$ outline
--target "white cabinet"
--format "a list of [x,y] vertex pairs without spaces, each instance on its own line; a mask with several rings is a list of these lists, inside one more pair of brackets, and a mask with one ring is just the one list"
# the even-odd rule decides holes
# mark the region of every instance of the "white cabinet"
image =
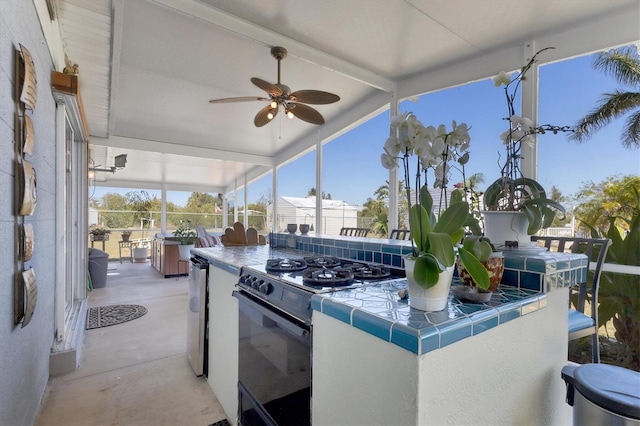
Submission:
[[223,408],[227,417],[233,425],[237,424],[237,410],[238,404],[237,389],[238,367],[238,300],[231,295],[238,280],[238,276],[222,269],[209,265],[209,343],[208,382]]

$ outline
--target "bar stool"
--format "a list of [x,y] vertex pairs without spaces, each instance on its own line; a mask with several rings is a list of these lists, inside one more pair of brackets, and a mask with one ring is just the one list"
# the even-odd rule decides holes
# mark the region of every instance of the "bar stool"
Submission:
[[131,263],[133,263],[132,248],[132,242],[128,241],[120,241],[118,242],[119,248],[119,258],[121,265],[122,263],[122,258],[123,260],[122,251],[123,247],[126,251],[127,248],[129,251],[129,256],[125,256],[125,259],[129,259]]

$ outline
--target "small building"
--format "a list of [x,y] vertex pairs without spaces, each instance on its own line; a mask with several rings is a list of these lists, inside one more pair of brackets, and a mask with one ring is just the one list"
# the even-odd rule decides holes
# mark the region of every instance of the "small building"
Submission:
[[[278,198],[278,208],[277,227],[276,232],[286,232],[287,228],[287,224],[307,224],[315,226],[316,220],[315,214],[316,202],[316,196],[302,197],[294,197],[284,196]],[[357,227],[357,214],[360,208],[341,200],[322,199],[322,224],[323,234],[330,235],[339,235],[341,227]],[[267,214],[268,222],[272,224],[273,205],[267,206]]]

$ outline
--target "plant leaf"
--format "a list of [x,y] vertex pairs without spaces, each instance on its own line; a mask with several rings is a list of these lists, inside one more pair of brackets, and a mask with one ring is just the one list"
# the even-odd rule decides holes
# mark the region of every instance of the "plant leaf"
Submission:
[[460,202],[451,205],[449,208],[442,212],[438,221],[433,228],[433,232],[439,232],[451,235],[464,225],[465,222],[469,215],[469,205],[465,202]]
[[500,195],[505,184],[504,178],[499,178],[491,184],[486,190],[484,194],[484,201],[485,207],[489,210],[496,210],[498,206]]
[[416,204],[411,207],[411,224],[410,228],[412,237],[416,245],[419,252],[426,251],[428,246],[428,239],[427,235],[431,230],[429,215],[426,209],[422,205]]
[[427,185],[423,185],[420,189],[419,193],[420,199],[420,204],[425,208],[427,212],[432,212],[433,208],[433,199],[430,193],[429,192]]
[[473,254],[462,247],[459,247],[458,252],[460,260],[475,282],[477,286],[483,289],[488,289],[490,285],[490,281],[488,272],[484,266]]
[[455,254],[453,245],[450,235],[445,233],[430,232],[428,234],[430,253],[445,267],[449,267],[453,265],[455,261]]
[[543,216],[543,221],[541,226],[542,228],[546,228],[550,227],[555,217],[555,212],[551,209],[545,206],[541,206],[540,205]]
[[463,195],[464,197],[464,192],[461,188],[456,188],[451,192],[450,203],[452,204],[460,202],[464,201]]
[[529,223],[527,231],[527,235],[533,235],[541,228],[542,222],[542,214],[539,207],[534,205],[525,204],[523,206]]
[[438,281],[440,272],[440,268],[437,260],[432,254],[425,254],[427,255],[420,256],[416,258],[413,273],[414,279],[422,288],[427,289],[433,287]]

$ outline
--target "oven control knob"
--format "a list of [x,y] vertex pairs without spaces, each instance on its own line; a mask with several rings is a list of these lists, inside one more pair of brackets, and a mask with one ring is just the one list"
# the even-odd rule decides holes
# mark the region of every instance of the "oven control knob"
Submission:
[[251,283],[251,287],[256,290],[258,290],[260,286],[260,284],[256,277],[255,277]]
[[240,275],[239,282],[244,284],[245,283],[247,282],[250,276],[248,275],[242,275],[241,277]]
[[270,294],[273,290],[273,286],[269,283],[264,283],[259,286],[259,291],[264,294],[266,295]]

